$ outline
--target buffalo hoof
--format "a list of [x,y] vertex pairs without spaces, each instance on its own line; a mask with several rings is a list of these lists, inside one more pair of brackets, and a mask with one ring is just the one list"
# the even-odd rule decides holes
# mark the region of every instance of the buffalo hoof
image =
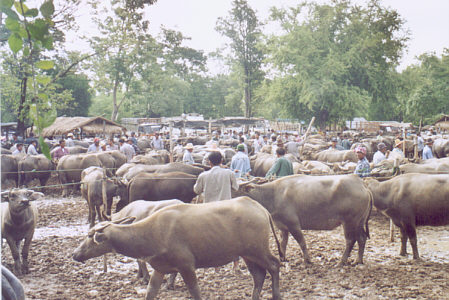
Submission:
[[23,267],[21,263],[20,262],[16,262],[13,269],[13,273],[18,277],[23,275]]
[[146,284],[145,285],[149,283],[150,279],[150,276],[145,276],[141,278],[142,282],[142,283]]

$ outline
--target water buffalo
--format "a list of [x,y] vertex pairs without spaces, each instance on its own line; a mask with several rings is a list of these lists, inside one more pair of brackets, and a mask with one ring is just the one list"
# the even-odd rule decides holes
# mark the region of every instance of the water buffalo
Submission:
[[[141,173],[131,180],[128,185],[128,196],[129,202],[137,200],[142,200],[153,201],[173,199],[179,199],[187,203],[191,202],[196,195],[193,189],[197,176],[181,172],[170,172],[168,173]],[[123,204],[123,201],[118,202]]]
[[[111,215],[111,211],[113,199],[114,196],[119,196],[122,201],[127,201],[127,186],[119,181],[114,181],[110,179],[106,179],[106,203],[103,202],[103,185],[104,169],[102,168],[93,166],[82,171],[81,176],[81,180],[82,184],[81,188],[82,196],[87,202],[89,209],[89,213],[88,220],[90,224],[90,228],[95,225],[96,214],[98,214],[98,218],[100,222],[106,220],[104,213],[105,213],[109,216]],[[102,204],[104,207],[104,212],[99,211]]]
[[[13,190],[2,192],[1,195],[2,200],[9,201],[7,202],[1,203],[1,232],[2,238],[6,239],[10,248],[14,262],[14,272],[19,276],[23,274],[29,273],[28,262],[28,254],[37,221],[38,213],[36,206],[29,202],[37,199],[43,195],[42,193],[38,193],[31,190],[23,189],[13,189]],[[24,242],[21,253],[22,257],[22,261],[20,258],[20,246],[22,239]]]
[[18,163],[19,157],[14,156],[5,154],[1,154],[1,184],[3,185],[5,184],[7,180],[13,180],[15,183],[15,187],[18,187]]
[[[113,214],[111,220],[114,221],[122,219],[128,217],[135,217],[135,222],[139,221],[151,215],[157,211],[168,206],[178,204],[182,204],[183,202],[179,200],[175,199],[170,200],[156,201],[150,201],[140,200],[132,202],[123,208],[120,212]],[[138,278],[142,278],[145,283],[148,283],[150,278],[146,264],[144,260],[138,260],[139,269],[138,274]],[[175,277],[173,275],[169,283],[169,288],[174,288],[174,281]]]
[[401,234],[401,245],[400,256],[406,256],[407,239],[410,239],[414,259],[419,259],[419,254],[417,246],[417,242],[416,227],[425,225],[434,226],[443,226],[449,224],[449,175],[436,175],[411,173],[398,176],[383,182],[379,182],[373,178],[365,179],[367,187],[370,189],[373,195],[375,207],[391,218],[394,224],[400,228]]
[[63,196],[68,195],[69,187],[74,190],[79,188],[79,184],[76,184],[81,181],[81,171],[89,167],[94,166],[103,167],[103,163],[95,153],[91,154],[83,154],[67,155],[62,157],[59,161],[56,169],[58,173],[59,179],[61,184],[73,184],[72,186],[68,185],[64,185]]
[[19,186],[26,185],[35,179],[39,179],[40,185],[44,187],[51,176],[51,172],[55,169],[54,163],[48,159],[42,154],[38,155],[28,155],[26,156],[18,162],[19,180]]
[[434,142],[432,149],[435,154],[436,157],[439,158],[443,158],[449,156],[449,140],[447,139],[436,139]]
[[331,162],[329,163],[348,161],[353,162],[357,162],[358,160],[357,156],[355,152],[351,150],[324,150],[314,155],[315,159],[316,160],[326,162]]
[[2,299],[7,300],[25,300],[25,295],[23,286],[18,278],[5,267],[1,265],[2,279]]
[[119,222],[127,222],[127,219],[114,222],[101,223],[89,231],[88,236],[74,252],[73,257],[76,261],[82,261],[111,252],[115,252],[131,257],[144,259],[151,264],[154,270],[147,288],[146,300],[155,299],[162,283],[165,274],[176,272],[180,272],[193,298],[197,300],[201,298],[200,292],[195,272],[197,268],[217,267],[233,261],[239,256],[244,259],[253,278],[254,284],[252,299],[257,300],[262,289],[267,269],[272,279],[272,292],[274,300],[280,299],[279,282],[279,260],[271,254],[269,246],[270,231],[275,236],[279,249],[279,244],[276,237],[269,213],[257,202],[247,197],[202,204],[182,204],[169,206],[136,223],[122,226]]
[[241,184],[239,190],[235,195],[246,195],[263,205],[271,214],[283,237],[281,245],[284,254],[288,243],[288,233],[292,234],[300,246],[304,255],[304,260],[306,264],[310,263],[310,259],[302,230],[331,230],[342,224],[345,233],[346,245],[345,251],[339,265],[345,264],[356,241],[359,247],[357,263],[363,263],[363,256],[366,240],[369,236],[368,221],[372,207],[372,195],[358,176],[352,174],[337,176],[319,176],[297,175],[289,176],[259,185],[251,183]]

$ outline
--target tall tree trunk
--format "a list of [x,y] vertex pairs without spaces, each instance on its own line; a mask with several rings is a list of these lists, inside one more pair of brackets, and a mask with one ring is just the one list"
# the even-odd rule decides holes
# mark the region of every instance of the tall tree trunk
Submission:
[[24,137],[25,126],[24,117],[22,114],[24,113],[25,104],[27,89],[27,83],[28,77],[23,77],[21,83],[21,92],[20,101],[18,109],[17,130],[17,135]]
[[113,108],[112,112],[111,119],[113,122],[116,122],[118,114],[117,96],[118,83],[118,79],[116,78],[114,83],[113,94]]

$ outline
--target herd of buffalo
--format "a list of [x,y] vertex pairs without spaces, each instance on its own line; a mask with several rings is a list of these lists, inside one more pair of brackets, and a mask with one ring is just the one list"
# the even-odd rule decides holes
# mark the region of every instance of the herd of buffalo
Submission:
[[[2,238],[7,240],[14,262],[13,272],[19,277],[28,272],[28,255],[36,224],[38,211],[32,200],[44,197],[49,179],[57,176],[64,196],[80,192],[89,207],[88,221],[91,226],[86,238],[73,253],[73,259],[81,262],[113,252],[138,259],[139,274],[148,284],[146,299],[155,299],[166,274],[170,274],[169,286],[173,284],[176,273],[180,273],[194,299],[201,299],[195,272],[197,268],[217,267],[242,258],[254,280],[252,299],[259,299],[267,271],[271,274],[273,299],[281,299],[279,280],[280,260],[270,252],[270,236],[275,240],[281,261],[286,257],[289,234],[296,240],[302,251],[305,265],[312,262],[302,230],[330,230],[343,225],[346,246],[339,265],[345,265],[356,242],[359,248],[356,263],[362,264],[366,241],[370,237],[369,221],[372,210],[376,209],[391,219],[401,232],[401,244],[400,255],[407,256],[407,241],[410,241],[414,259],[419,259],[416,226],[443,226],[449,224],[449,141],[446,136],[440,136],[434,145],[436,158],[422,161],[418,158],[406,158],[413,149],[406,140],[406,157],[386,159],[380,164],[372,167],[372,177],[362,178],[353,174],[358,158],[352,150],[331,150],[327,139],[320,135],[311,135],[304,143],[292,144],[286,157],[293,162],[294,175],[272,180],[262,179],[275,161],[269,145],[263,147],[259,153],[252,154],[251,139],[246,140],[250,156],[252,180],[240,182],[239,190],[233,193],[234,199],[202,204],[201,195],[194,194],[193,187],[199,174],[210,168],[202,163],[209,150],[205,138],[197,137],[186,139],[181,142],[194,144],[194,165],[182,164],[183,147],[173,149],[172,162],[169,151],[145,149],[146,140],[139,140],[142,152],[130,161],[119,151],[85,153],[87,141],[80,141],[70,154],[62,157],[56,164],[41,155],[12,156],[2,149],[1,162],[2,186],[11,180],[17,188],[2,192]],[[363,144],[368,151],[367,156],[371,160],[378,142],[382,142],[391,148],[394,138],[386,136],[379,138],[363,136],[353,131],[354,144]],[[224,158],[223,166],[229,165],[238,141],[221,139],[219,148]],[[147,261],[154,270],[150,278],[146,265]],[[393,168],[399,164],[399,172],[394,173]],[[31,187],[38,180],[39,189]],[[112,214],[114,199],[116,210]],[[280,231],[279,239],[275,227]]]

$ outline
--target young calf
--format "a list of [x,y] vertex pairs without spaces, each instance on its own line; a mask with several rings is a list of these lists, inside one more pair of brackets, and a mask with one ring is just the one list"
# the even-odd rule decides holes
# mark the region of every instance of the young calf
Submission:
[[[14,189],[7,192],[1,192],[1,199],[9,202],[1,203],[1,213],[2,217],[1,222],[1,230],[2,238],[6,239],[10,248],[14,261],[14,272],[19,276],[25,273],[29,273],[28,264],[28,254],[37,221],[38,214],[36,206],[29,202],[37,199],[44,194],[25,189]],[[20,259],[20,244],[23,239],[25,240],[22,249],[22,262]]]
[[115,252],[131,257],[146,260],[155,269],[147,288],[146,300],[155,299],[162,283],[164,274],[180,272],[193,298],[197,300],[201,298],[195,270],[199,268],[217,267],[233,261],[239,256],[244,259],[254,280],[253,299],[259,299],[267,269],[271,275],[272,281],[273,300],[280,299],[279,282],[279,260],[270,253],[269,246],[269,239],[270,231],[274,233],[279,249],[279,243],[275,234],[271,218],[267,210],[247,196],[224,201],[201,204],[182,204],[170,206],[160,210],[149,217],[130,225],[121,225],[125,222],[134,220],[134,218],[101,223],[90,230],[88,236],[75,251],[73,257],[77,261],[82,262],[90,258],[97,257],[109,252]]

